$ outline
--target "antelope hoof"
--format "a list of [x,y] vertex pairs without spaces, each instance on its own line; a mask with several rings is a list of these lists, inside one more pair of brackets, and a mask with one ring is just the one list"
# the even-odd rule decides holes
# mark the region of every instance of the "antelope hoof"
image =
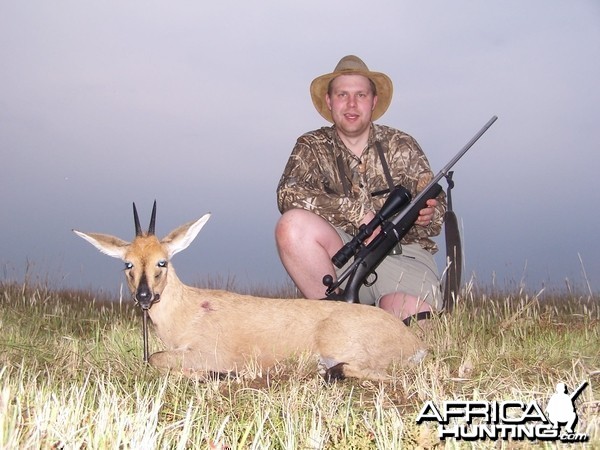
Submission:
[[339,380],[343,380],[346,378],[344,372],[343,367],[346,363],[339,363],[325,370],[324,378],[326,382],[331,383]]
[[342,362],[338,362],[331,358],[320,358],[318,366],[318,372],[328,383],[339,380],[342,380],[346,378],[344,372],[343,367],[346,363]]

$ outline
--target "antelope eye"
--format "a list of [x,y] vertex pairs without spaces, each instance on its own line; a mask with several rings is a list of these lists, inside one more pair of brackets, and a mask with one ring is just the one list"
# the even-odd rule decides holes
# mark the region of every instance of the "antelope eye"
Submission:
[[128,270],[132,269],[133,267],[133,263],[129,262],[125,262],[125,269]]
[[167,261],[165,260],[160,260],[157,265],[159,266],[157,267],[163,268],[167,267]]

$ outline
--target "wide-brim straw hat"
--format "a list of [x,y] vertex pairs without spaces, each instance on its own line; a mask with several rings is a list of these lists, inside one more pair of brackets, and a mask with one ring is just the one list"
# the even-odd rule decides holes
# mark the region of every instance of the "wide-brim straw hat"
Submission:
[[372,80],[376,87],[378,100],[372,114],[372,120],[374,121],[381,117],[386,111],[390,105],[393,93],[393,84],[390,78],[383,73],[370,71],[365,63],[359,57],[352,55],[342,57],[333,72],[322,75],[314,79],[311,84],[310,90],[312,101],[319,114],[329,122],[333,123],[333,118],[326,102],[326,96],[330,81],[340,75],[348,75],[357,74],[362,75]]

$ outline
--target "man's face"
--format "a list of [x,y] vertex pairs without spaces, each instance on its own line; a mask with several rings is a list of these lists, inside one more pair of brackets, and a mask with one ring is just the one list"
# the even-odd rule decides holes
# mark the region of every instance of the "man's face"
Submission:
[[326,96],[326,100],[328,107],[331,111],[333,120],[339,132],[349,137],[357,137],[369,130],[373,110],[377,102],[377,98],[373,93],[372,87],[369,79],[361,75],[340,75],[331,81],[330,91]]

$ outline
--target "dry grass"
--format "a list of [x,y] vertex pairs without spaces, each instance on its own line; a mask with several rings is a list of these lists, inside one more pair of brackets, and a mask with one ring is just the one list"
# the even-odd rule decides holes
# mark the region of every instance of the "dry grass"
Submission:
[[[174,376],[161,376],[141,363],[142,345],[139,313],[127,302],[113,302],[84,293],[54,291],[38,286],[0,284],[0,448],[100,448],[181,449],[193,448],[232,449],[494,448],[537,447],[542,443],[439,441],[433,426],[415,424],[415,417],[425,401],[462,399],[546,401],[558,380],[575,387],[584,379],[591,383],[576,402],[579,415],[578,431],[590,434],[590,446],[600,446],[600,299],[570,294],[544,295],[479,292],[469,285],[455,311],[432,321],[422,333],[431,348],[430,356],[415,369],[393,369],[393,379],[383,384],[351,380],[327,385],[316,373],[316,361],[306,356],[283,362],[266,373],[250,365],[243,376],[221,380],[190,380]],[[155,351],[160,343],[151,342]]]

